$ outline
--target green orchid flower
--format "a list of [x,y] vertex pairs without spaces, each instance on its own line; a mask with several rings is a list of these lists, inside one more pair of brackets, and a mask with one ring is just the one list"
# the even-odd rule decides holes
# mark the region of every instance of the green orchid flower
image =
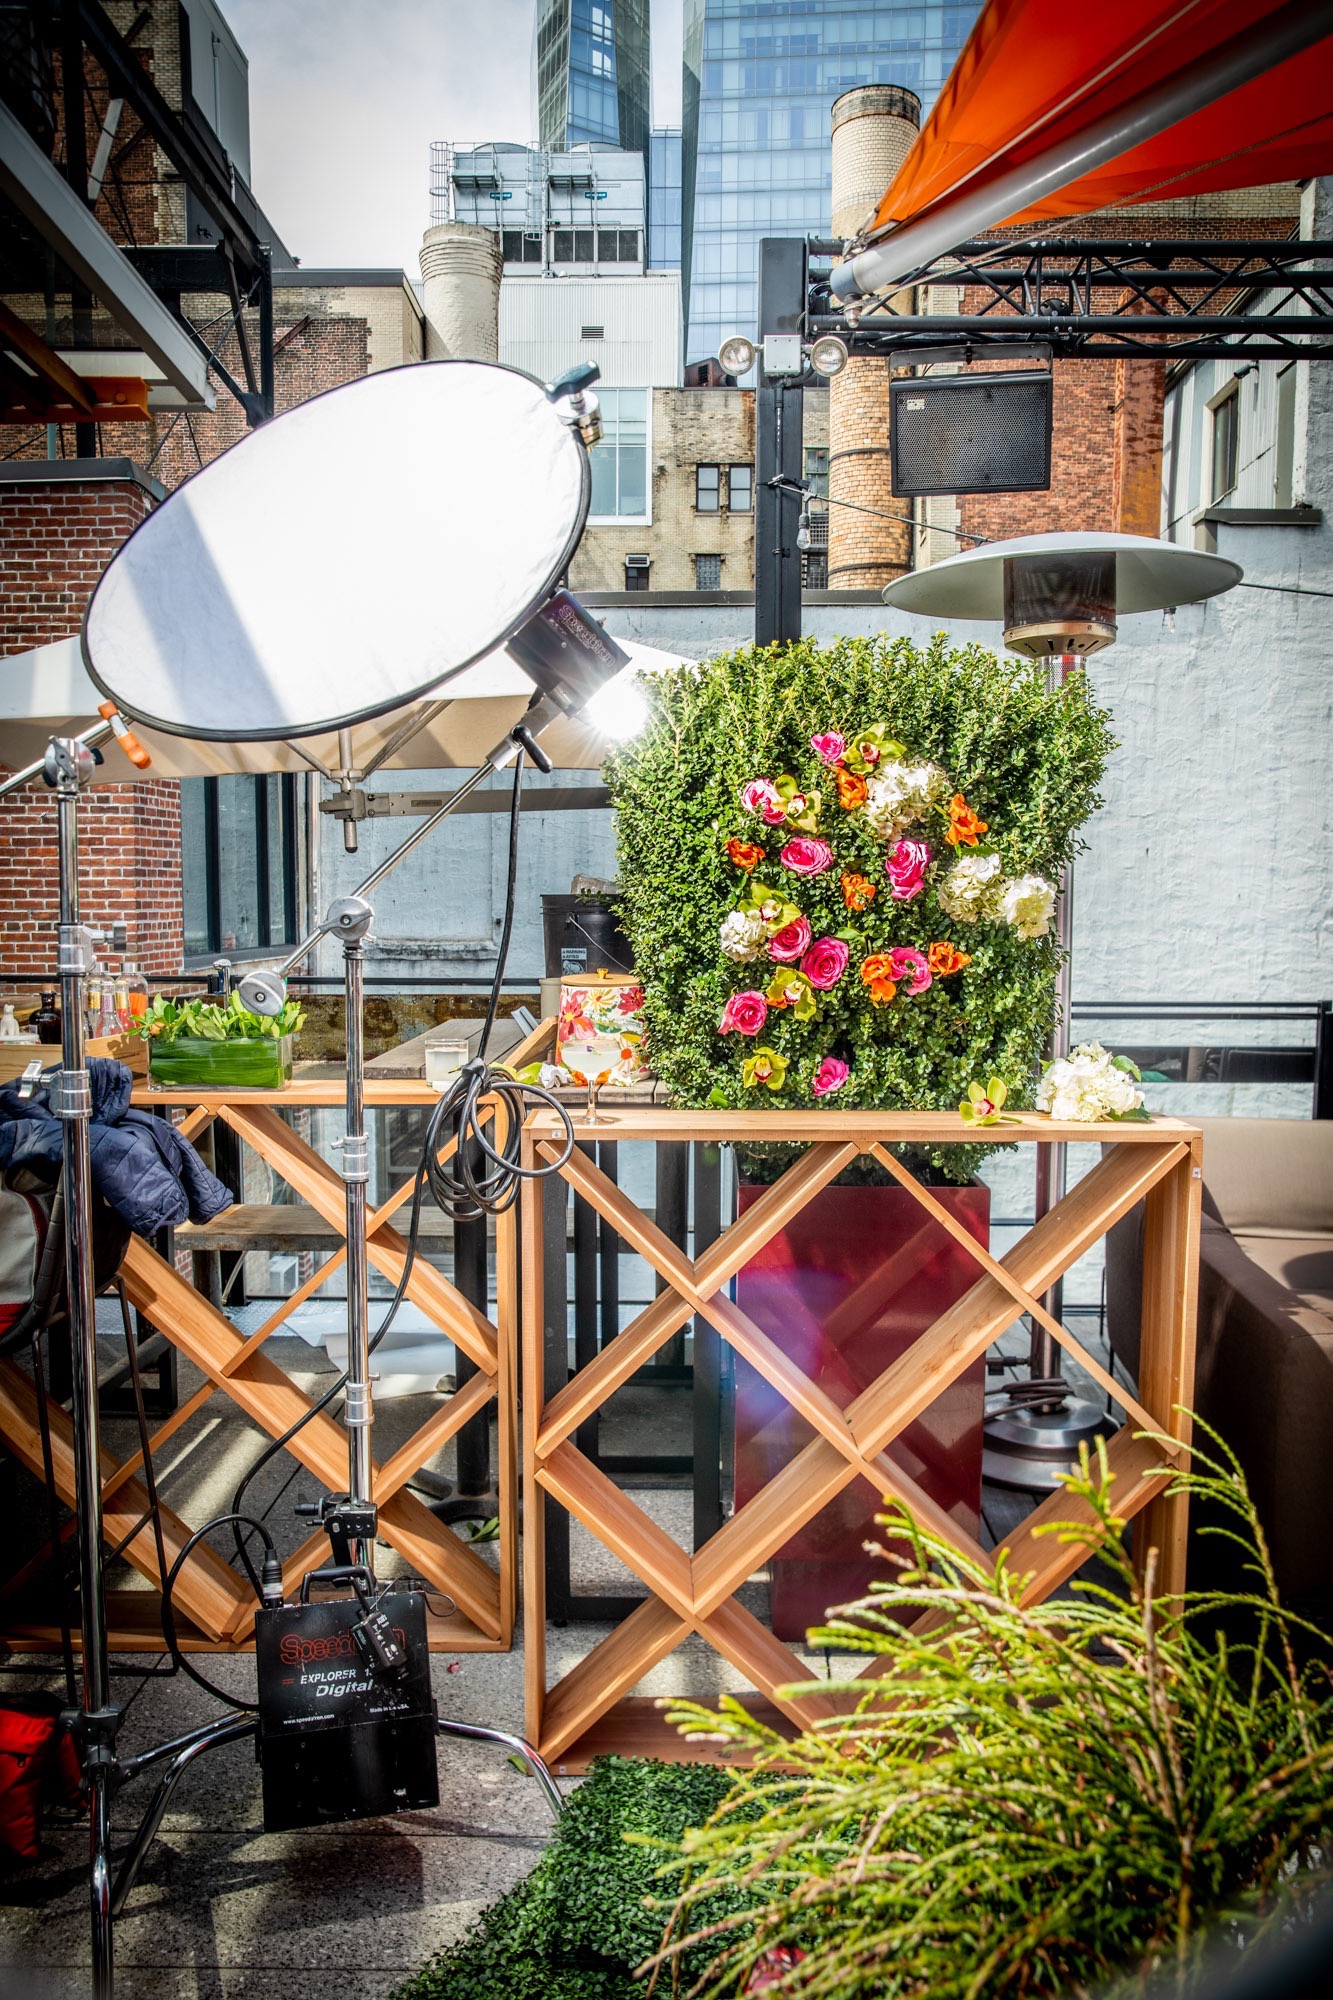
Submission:
[[819,1009],[815,991],[807,975],[793,967],[779,965],[765,993],[765,997],[773,1006],[790,1011],[796,1020],[803,1023],[815,1018]]
[[976,1081],[969,1084],[967,1098],[960,1103],[959,1111],[964,1123],[976,1126],[994,1126],[998,1124],[1021,1122],[1015,1118],[1000,1115],[1008,1094],[1008,1087],[1000,1078],[992,1077],[984,1088]]
[[747,891],[739,906],[742,911],[758,913],[765,920],[771,937],[797,919],[801,914],[797,907],[788,901],[783,891],[751,877]]
[[875,724],[857,734],[848,741],[842,760],[845,769],[864,776],[873,774],[882,763],[903,758],[907,753],[907,746],[889,736],[885,725]]
[[762,1086],[774,1091],[782,1088],[788,1064],[785,1058],[769,1047],[761,1046],[742,1064],[742,1077],[744,1085],[749,1088]]
[[817,830],[818,817],[822,794],[802,788],[790,775],[784,774],[775,780],[775,787],[784,804],[786,815],[785,823],[792,828],[813,833]]

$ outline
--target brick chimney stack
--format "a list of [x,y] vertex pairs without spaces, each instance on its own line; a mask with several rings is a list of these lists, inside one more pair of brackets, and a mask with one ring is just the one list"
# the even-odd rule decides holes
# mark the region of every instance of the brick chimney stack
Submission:
[[[854,236],[877,206],[919,131],[921,106],[913,92],[894,85],[867,85],[846,91],[832,105],[832,236],[845,239]],[[829,440],[830,503],[840,500],[893,514],[910,515],[910,503],[892,496],[889,450],[889,373],[883,358],[856,359],[830,381]],[[828,582],[833,589],[880,589],[911,566],[911,527],[830,504]]]
[[498,315],[502,260],[499,236],[488,228],[453,220],[426,230],[420,255],[423,284],[428,360],[448,358],[493,361],[498,360]]

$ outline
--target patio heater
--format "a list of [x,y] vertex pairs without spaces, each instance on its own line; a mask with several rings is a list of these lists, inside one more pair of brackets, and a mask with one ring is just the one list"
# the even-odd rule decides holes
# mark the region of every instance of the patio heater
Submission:
[[[1239,566],[1216,555],[1133,534],[1075,533],[1034,535],[988,545],[905,575],[882,590],[883,601],[896,609],[932,617],[999,622],[1007,649],[1047,663],[1048,685],[1056,689],[1075,666],[1116,641],[1118,616],[1199,602],[1232,588],[1243,576]],[[1033,1326],[1026,1378],[1006,1385],[1003,1405],[985,1420],[984,1476],[1000,1484],[1032,1491],[1050,1490],[1076,1465],[1079,1445],[1096,1437],[1106,1422],[1100,1406],[1073,1395],[1067,1382],[1055,1372],[1055,1342],[1044,1328]],[[1052,1060],[1069,1054],[1070,1023],[1073,928],[1073,864],[1063,871],[1056,920],[1060,953],[1050,1047]],[[1065,1193],[1067,1160],[1063,1143],[1037,1148],[1036,1210],[1040,1219]],[[1043,1302],[1053,1318],[1062,1315],[1063,1285],[1057,1282]]]
[[[43,773],[60,802],[63,1065],[56,1096],[65,1131],[69,1312],[75,1376],[75,1461],[84,1674],[82,1711],[73,1719],[91,1799],[92,1994],[110,2000],[115,1986],[112,1928],[180,1776],[206,1750],[257,1732],[282,1755],[281,1721],[265,1728],[263,1622],[323,1613],[323,1604],[283,1605],[280,1566],[269,1537],[257,1627],[261,1720],[229,1713],[130,1761],[117,1757],[118,1711],[108,1698],[88,1156],[89,1089],[82,1048],[82,985],[90,954],[77,909],[77,797],[92,774],[95,746],[113,734],[142,763],[121,712],[171,736],[266,744],[347,728],[439,690],[496,647],[509,646],[534,688],[528,711],[467,782],[318,927],[343,939],[347,1009],[347,1133],[342,1142],[348,1238],[347,1493],[329,1496],[321,1510],[334,1562],[313,1575],[344,1588],[345,1632],[361,1659],[378,1737],[369,1745],[359,1712],[328,1735],[350,1803],[342,1818],[425,1803],[434,1778],[421,1775],[421,1727],[500,1742],[521,1753],[558,1812],[560,1792],[534,1750],[505,1731],[436,1720],[430,1700],[423,1614],[415,1638],[409,1590],[397,1592],[389,1618],[371,1567],[377,1521],[369,1477],[370,1396],[366,1240],[367,1153],[361,1020],[363,946],[373,915],[364,895],[493,770],[515,763],[514,838],[523,757],[548,764],[537,740],[548,723],[588,712],[624,673],[627,657],[559,584],[582,534],[591,493],[587,449],[600,435],[590,366],[548,388],[517,371],[481,362],[441,362],[382,372],[320,396],[255,431],[171,496],[128,540],[103,576],[86,614],[82,645],[89,673],[109,697],[103,725],[52,744]],[[158,1786],[113,1884],[110,1863],[110,1799],[120,1782],[161,1765]],[[329,1779],[307,1755],[310,1716],[293,1715],[296,1755],[284,1768],[327,1800]],[[467,1116],[490,1083],[483,1059],[468,1065]],[[518,1164],[492,1150],[487,1188],[514,1178]],[[268,1010],[282,1003],[280,980],[251,995]],[[406,1770],[416,1791],[400,1799],[397,1783]],[[36,766],[6,781],[6,791],[38,774]],[[383,1740],[399,1714],[403,1741]]]

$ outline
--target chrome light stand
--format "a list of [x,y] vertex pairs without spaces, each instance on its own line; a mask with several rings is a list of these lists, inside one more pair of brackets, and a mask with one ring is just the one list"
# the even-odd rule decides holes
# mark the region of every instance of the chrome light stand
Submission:
[[[81,923],[78,876],[78,800],[98,761],[96,746],[114,733],[109,721],[73,738],[53,737],[43,761],[11,775],[0,786],[1,798],[40,776],[56,793],[59,884],[58,973],[61,1001],[61,1064],[52,1094],[52,1108],[61,1122],[66,1286],[72,1369],[72,1424],[79,1575],[82,1705],[63,1717],[77,1745],[88,1796],[93,2000],[112,2000],[113,1962],[110,1868],[110,1794],[116,1775],[116,1742],[122,1711],[111,1702],[103,1568],[100,1428],[97,1371],[90,1148],[91,1088],[85,1061],[84,980],[95,962],[95,946],[102,936]],[[21,1097],[31,1095],[41,1073],[40,1060],[30,1064],[19,1087]]]

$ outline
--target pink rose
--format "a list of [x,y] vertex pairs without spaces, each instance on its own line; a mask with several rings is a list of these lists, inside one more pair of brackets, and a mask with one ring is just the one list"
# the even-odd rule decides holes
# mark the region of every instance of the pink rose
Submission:
[[834,937],[823,937],[813,943],[801,959],[800,968],[815,989],[828,990],[837,984],[846,970],[849,958],[849,949],[846,943]]
[[821,1097],[839,1090],[849,1078],[849,1065],[844,1061],[830,1055],[821,1060],[812,1085],[812,1096]]
[[836,731],[812,736],[811,745],[824,764],[833,767],[845,752],[846,745],[844,737]]
[[775,785],[769,779],[756,779],[747,783],[741,790],[741,803],[747,811],[761,816],[767,824],[780,824],[786,816],[786,807]]
[[810,945],[812,936],[811,927],[806,917],[798,917],[779,930],[769,941],[768,949],[771,958],[778,962],[793,963],[798,960]]
[[913,997],[925,991],[933,982],[926,956],[917,949],[905,947],[895,947],[888,954],[892,964],[892,978],[897,982],[908,981],[907,992],[909,997]]
[[822,873],[832,865],[833,853],[829,844],[823,840],[794,835],[782,849],[780,858],[784,866],[798,875],[813,876]]
[[735,1032],[748,1036],[757,1035],[765,1025],[768,1009],[767,1001],[761,991],[749,990],[734,994],[727,1001],[719,1027],[719,1033]]
[[922,892],[927,868],[931,858],[931,849],[925,841],[901,838],[890,850],[886,862],[886,872],[890,878],[892,898],[909,902]]

